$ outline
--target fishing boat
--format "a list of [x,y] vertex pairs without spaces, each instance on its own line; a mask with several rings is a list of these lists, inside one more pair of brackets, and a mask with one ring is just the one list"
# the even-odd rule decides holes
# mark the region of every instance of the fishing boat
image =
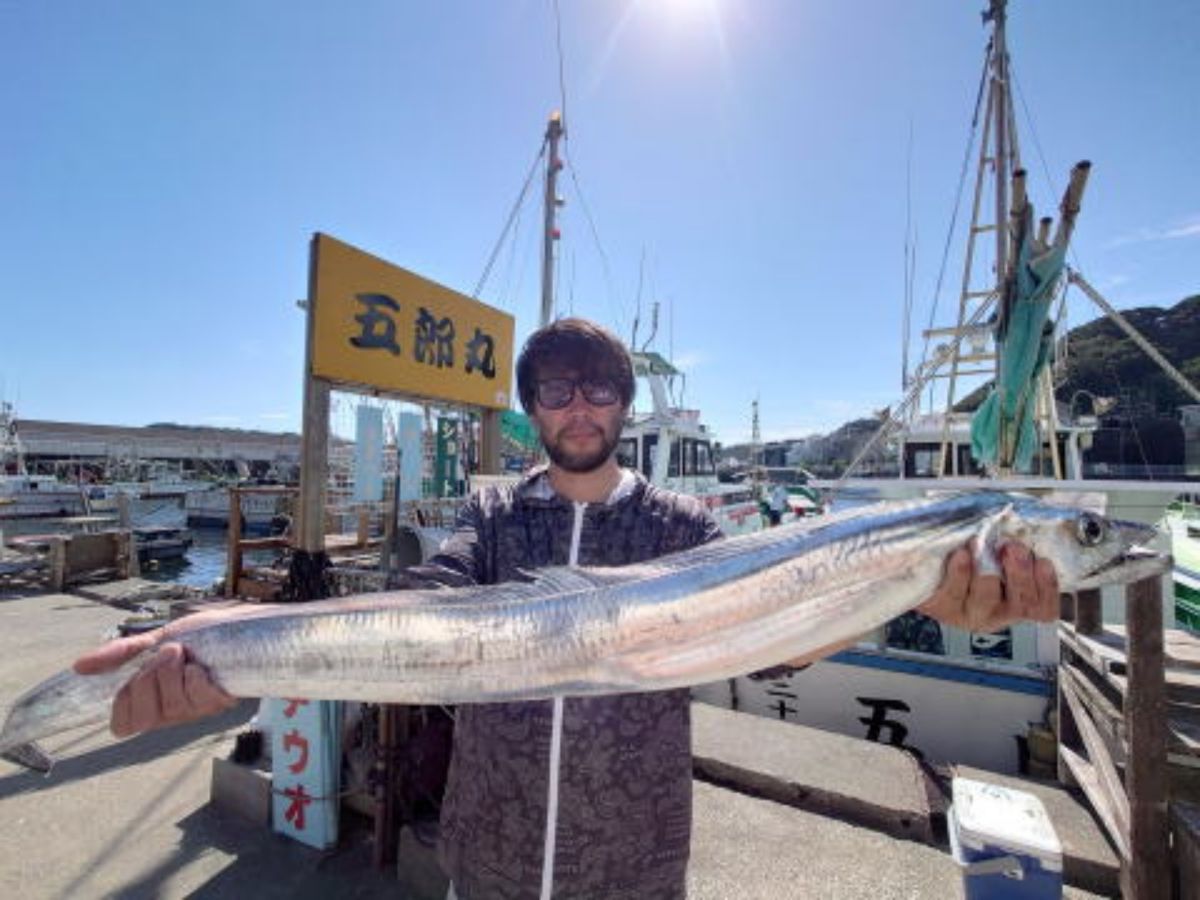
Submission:
[[30,473],[26,468],[23,448],[20,441],[15,413],[11,403],[4,401],[0,403],[0,519],[50,518],[82,515],[86,512],[85,487],[61,481],[56,476]]
[[1174,559],[1174,582],[1176,619],[1179,625],[1194,631],[1200,631],[1200,492],[1192,492],[1180,496],[1169,508],[1164,521],[1170,533],[1172,555]]
[[[242,531],[246,534],[267,534],[280,532],[287,525],[287,499],[282,493],[246,493],[241,496]],[[187,525],[202,528],[227,528],[230,520],[230,492],[227,486],[215,485],[206,490],[189,492],[183,499]]]
[[175,526],[139,526],[132,529],[139,560],[142,564],[154,561],[175,560],[184,558],[194,542],[193,534],[186,529]]
[[153,467],[142,479],[114,481],[104,485],[106,496],[113,496],[123,493],[133,499],[151,500],[180,498],[192,493],[203,492],[213,488],[214,482],[190,478],[178,471],[163,467]]
[[683,374],[659,353],[643,350],[633,353],[634,374],[650,390],[651,408],[643,412],[633,409],[623,429],[617,452],[621,466],[641,471],[652,484],[700,498],[726,534],[739,534],[759,529],[763,523],[754,486],[722,483],[717,476],[715,450],[716,436],[701,419],[700,410],[684,408],[672,402],[674,382]]
[[[1073,167],[1055,231],[1051,218],[1036,219],[1021,162],[1010,86],[1011,67],[1006,38],[1007,0],[990,0],[984,19],[990,33],[985,54],[985,82],[973,122],[981,123],[972,208],[956,322],[924,333],[933,351],[910,371],[906,361],[902,400],[884,414],[879,430],[859,455],[860,460],[886,443],[895,447],[900,470],[897,478],[849,477],[819,483],[835,508],[868,501],[909,498],[950,490],[1004,489],[1022,491],[1101,508],[1108,515],[1155,525],[1186,483],[1085,479],[1081,459],[1095,424],[1076,418],[1054,398],[1053,367],[1057,350],[1052,310],[1067,282],[1079,287],[1130,334],[1133,328],[1064,260],[1091,168],[1085,161]],[[1028,771],[1054,704],[1058,649],[1057,626],[1022,622],[997,634],[968,634],[911,612],[858,645],[795,673],[772,679],[743,678],[697,689],[697,696],[716,704],[901,746],[931,760],[960,762],[998,772]],[[991,383],[979,409],[967,413],[958,403],[966,385]],[[1106,622],[1123,620],[1123,592],[1109,589],[1102,597]],[[1163,599],[1166,626],[1174,624],[1174,599],[1167,584]],[[1164,536],[1158,550],[1170,550]]]
[[85,511],[84,504],[85,488],[64,482],[51,475],[34,475],[26,474],[0,475],[0,509],[0,519],[52,518],[82,515]]
[[[631,339],[633,368],[641,396],[650,395],[648,408],[631,407],[617,450],[620,465],[641,472],[652,484],[700,498],[727,535],[745,533],[763,527],[757,494],[751,486],[721,483],[716,468],[717,436],[703,420],[699,409],[684,407],[678,400],[683,373],[660,352],[650,349],[651,337],[638,349],[636,335]],[[567,135],[560,113],[551,114],[543,141],[543,151],[547,160],[543,200],[541,305],[539,327],[546,327],[555,317],[555,248],[561,236],[557,217],[563,201],[558,192],[557,177],[562,167],[560,145]],[[516,473],[471,477],[472,490],[491,484],[513,483],[521,477]]]

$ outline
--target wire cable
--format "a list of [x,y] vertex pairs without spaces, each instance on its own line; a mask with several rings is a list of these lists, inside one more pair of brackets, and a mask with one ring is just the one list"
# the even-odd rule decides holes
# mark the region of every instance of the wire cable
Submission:
[[570,175],[573,186],[588,225],[599,255],[607,293],[617,318],[617,334],[622,333],[624,328],[624,309],[616,299],[610,264],[593,217],[584,195],[573,160],[568,154],[563,153],[567,170]]
[[513,223],[516,218],[528,192],[530,186],[537,171],[538,165],[546,151],[546,143],[544,140],[535,158],[516,201],[511,210],[499,237],[489,256],[488,260],[471,296],[474,299],[478,299],[499,252]]
[[[977,133],[981,107],[994,47],[989,43],[978,88],[976,101],[967,143],[964,153],[952,216],[946,238],[927,329],[932,330],[935,321],[950,250],[955,230],[976,133]],[[922,347],[921,366],[927,361],[930,338],[927,332]]]

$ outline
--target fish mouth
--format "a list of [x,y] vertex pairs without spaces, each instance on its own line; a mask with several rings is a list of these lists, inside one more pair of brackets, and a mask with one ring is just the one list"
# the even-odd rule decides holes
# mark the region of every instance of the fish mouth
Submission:
[[1172,570],[1173,560],[1171,555],[1140,546],[1131,546],[1123,552],[1082,576],[1076,584],[1076,589],[1085,589],[1094,588],[1109,583],[1129,583],[1153,576],[1162,575]]

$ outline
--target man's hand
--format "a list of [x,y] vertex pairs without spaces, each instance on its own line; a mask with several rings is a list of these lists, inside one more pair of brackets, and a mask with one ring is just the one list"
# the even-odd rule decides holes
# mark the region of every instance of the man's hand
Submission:
[[1057,574],[1049,560],[1035,559],[1027,547],[1017,542],[1008,542],[1000,546],[998,554],[1003,576],[981,574],[976,571],[971,550],[967,547],[958,549],[948,557],[943,581],[931,598],[916,609],[922,613],[946,624],[977,632],[993,632],[1021,620],[1052,622],[1059,617],[1059,592]]
[[[216,714],[236,704],[237,700],[219,688],[210,678],[204,667],[189,659],[183,646],[178,643],[164,643],[133,678],[120,689],[113,702],[109,728],[116,737],[123,737]],[[153,633],[112,641],[82,656],[74,664],[75,671],[83,676],[113,670],[139,653],[156,645],[159,637]]]

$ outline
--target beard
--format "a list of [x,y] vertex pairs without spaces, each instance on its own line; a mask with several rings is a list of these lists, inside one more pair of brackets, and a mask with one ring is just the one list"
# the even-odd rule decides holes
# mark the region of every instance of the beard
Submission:
[[560,436],[567,426],[554,436],[542,435],[543,444],[552,462],[565,471],[576,473],[587,473],[597,469],[607,462],[614,452],[618,444],[622,428],[619,419],[611,430],[606,430],[601,424],[593,424],[602,439],[599,448],[589,451],[570,451],[564,446],[566,442]]

